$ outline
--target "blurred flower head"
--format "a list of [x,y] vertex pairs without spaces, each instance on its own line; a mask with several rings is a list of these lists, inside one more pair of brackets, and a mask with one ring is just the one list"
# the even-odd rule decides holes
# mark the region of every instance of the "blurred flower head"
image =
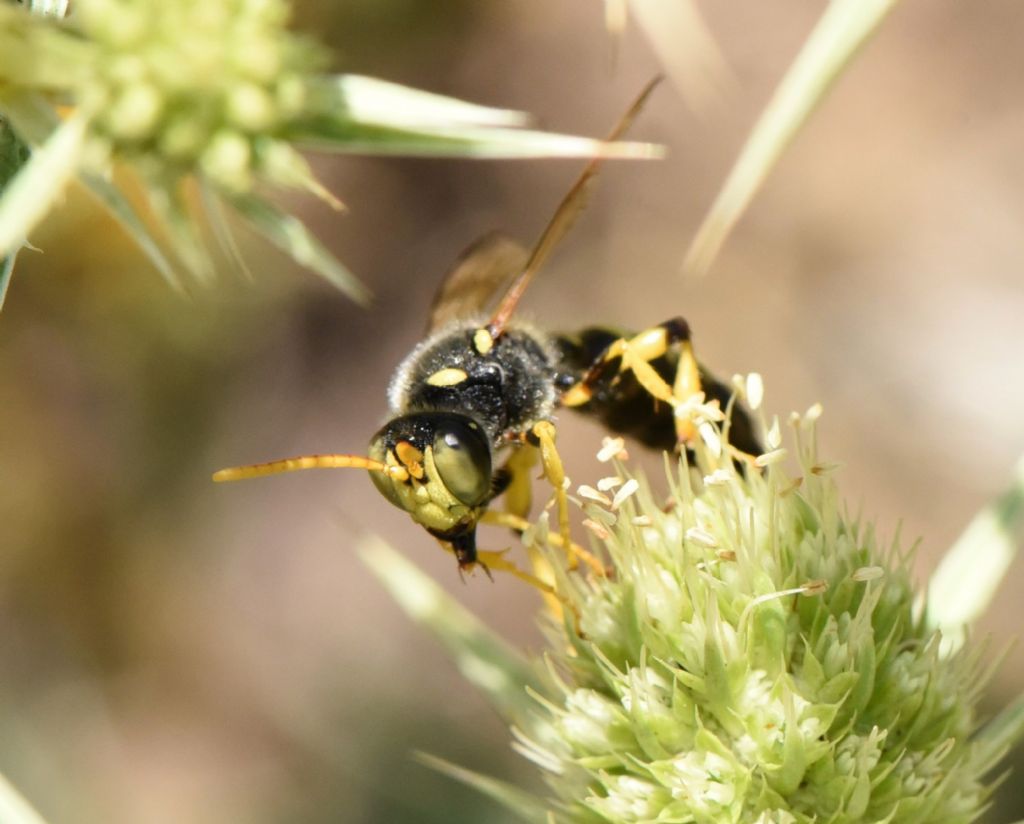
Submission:
[[[519,157],[657,157],[660,149],[646,144],[605,141],[526,130],[524,114],[476,105],[364,77],[323,73],[326,55],[315,43],[288,30],[290,4],[284,0],[76,0],[66,18],[34,14],[19,6],[0,3],[0,114],[34,153],[23,165],[22,147],[0,151],[0,168],[20,166],[17,176],[0,180],[0,261],[18,249],[74,176],[80,178],[131,234],[163,274],[178,286],[178,269],[207,278],[216,270],[202,235],[206,222],[228,256],[241,263],[223,212],[223,204],[301,264],[321,274],[357,300],[369,297],[364,287],[294,216],[276,208],[263,194],[264,187],[293,188],[314,194],[338,210],[342,204],[317,181],[298,147],[356,153],[502,158]],[[116,164],[132,171],[150,212],[144,219],[110,174]],[[163,248],[159,235],[169,238],[170,249]]]
[[212,182],[228,191],[249,192],[258,178],[281,183],[295,182],[284,170],[300,161],[280,138],[303,111],[310,71],[324,62],[318,48],[287,30],[289,6],[281,0],[208,0],[119,2],[115,0],[84,0],[67,26],[91,46],[84,70],[70,79],[79,106],[95,115],[91,140],[114,156],[143,158],[158,167],[152,173],[173,175],[200,170]]

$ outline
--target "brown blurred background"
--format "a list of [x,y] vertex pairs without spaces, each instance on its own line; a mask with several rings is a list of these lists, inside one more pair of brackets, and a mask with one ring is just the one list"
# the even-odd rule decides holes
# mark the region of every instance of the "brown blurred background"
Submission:
[[[352,553],[358,534],[376,530],[425,567],[483,619],[528,649],[539,648],[533,592],[510,580],[460,582],[452,562],[357,473],[308,473],[220,487],[208,479],[221,466],[304,452],[361,450],[382,419],[390,371],[422,332],[426,304],[447,264],[476,236],[496,227],[533,239],[580,166],[575,162],[476,163],[327,157],[316,168],[352,210],[342,218],[309,201],[296,205],[326,241],[375,290],[375,306],[363,311],[244,234],[254,282],[233,273],[186,299],[172,293],[120,232],[78,192],[32,239],[43,253],[23,253],[0,326],[0,767],[53,822],[435,822],[508,820],[475,794],[411,761],[419,749],[536,788],[534,770],[508,749],[508,733],[426,633],[408,622]],[[782,414],[823,402],[822,451],[846,465],[839,479],[846,499],[878,521],[882,536],[922,537],[918,574],[923,578],[979,507],[1000,490],[1024,444],[1024,48],[1024,9],[1018,1],[908,3],[896,10],[782,162],[708,278],[686,283],[678,275],[683,252],[747,131],[823,6],[801,0],[703,4],[734,76],[720,104],[697,118],[670,85],[660,89],[633,134],[669,146],[667,161],[608,167],[591,207],[527,298],[527,314],[552,329],[602,321],[637,328],[681,312],[691,321],[702,359],[722,373],[760,371],[767,381],[767,407]],[[297,25],[329,43],[340,68],[534,113],[547,129],[600,135],[659,65],[641,33],[631,29],[613,53],[598,2],[366,0],[301,6]],[[997,651],[1019,632],[1022,565],[1017,563],[975,638],[992,635]],[[600,430],[565,415],[560,437],[574,481],[592,480]],[[1015,650],[990,688],[994,707],[1024,684],[1024,655]],[[1024,816],[1019,788],[1005,787],[992,821]]]

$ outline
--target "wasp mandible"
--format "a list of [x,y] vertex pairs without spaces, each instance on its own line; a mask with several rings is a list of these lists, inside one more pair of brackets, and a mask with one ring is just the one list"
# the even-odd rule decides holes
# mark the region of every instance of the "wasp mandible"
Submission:
[[[555,443],[554,413],[562,406],[595,416],[613,431],[629,435],[654,448],[673,451],[696,437],[691,422],[675,412],[684,401],[700,393],[726,407],[733,392],[704,369],[693,356],[689,326],[678,317],[633,336],[597,326],[572,334],[547,334],[513,316],[525,290],[582,209],[601,160],[591,160],[566,195],[531,252],[500,234],[488,235],[469,248],[444,278],[431,307],[427,335],[398,366],[388,390],[390,418],[371,439],[367,456],[340,454],[304,456],[218,471],[213,480],[226,481],[310,468],[355,468],[367,470],[378,490],[453,553],[462,572],[479,565],[508,572],[550,591],[550,587],[512,564],[501,553],[477,550],[476,529],[481,521],[521,528],[529,503],[526,473],[538,452],[543,473],[554,489],[558,521],[556,541],[567,551],[573,568],[580,558],[602,573],[600,562],[571,542],[565,474]],[[740,405],[731,406],[730,443],[744,454],[760,452],[750,417]],[[626,130],[657,83],[652,80],[607,138],[616,141]],[[510,515],[489,510],[494,499],[506,492],[518,502]],[[500,293],[492,313],[483,310]]]

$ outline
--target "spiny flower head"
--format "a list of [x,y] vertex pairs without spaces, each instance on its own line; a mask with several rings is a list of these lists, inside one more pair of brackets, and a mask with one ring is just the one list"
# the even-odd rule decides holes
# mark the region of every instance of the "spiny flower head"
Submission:
[[231,191],[248,191],[260,172],[274,178],[287,145],[273,139],[304,111],[310,70],[320,62],[320,51],[285,29],[290,12],[283,0],[132,0],[80,0],[67,24],[93,47],[90,69],[81,79],[80,104],[97,112],[95,132],[115,153],[161,159],[172,168],[198,168],[219,185]]
[[989,796],[984,776],[991,756],[971,742],[980,677],[977,652],[944,656],[939,635],[926,629],[909,575],[907,554],[896,544],[881,548],[872,528],[847,513],[839,503],[831,465],[818,460],[813,431],[820,407],[790,420],[799,474],[787,474],[779,423],[768,428],[768,453],[748,462],[729,450],[726,433],[704,426],[691,463],[669,471],[667,497],[617,464],[615,474],[579,491],[590,529],[611,563],[607,578],[560,572],[557,585],[569,604],[564,622],[547,622],[550,641],[545,680],[534,709],[515,716],[516,747],[541,767],[557,799],[549,814],[564,822],[967,822],[976,818]]
[[[33,152],[28,161],[0,142],[0,163],[18,169],[9,181],[0,180],[0,262],[17,251],[72,178],[78,177],[120,221],[169,281],[179,286],[178,269],[206,278],[217,269],[206,247],[203,216],[228,257],[239,258],[224,212],[225,205],[297,262],[316,271],[356,299],[365,300],[369,293],[297,217],[275,207],[262,191],[268,186],[304,189],[340,209],[342,204],[319,184],[299,148],[368,154],[481,157],[657,157],[659,146],[607,141],[523,129],[527,119],[523,113],[481,106],[369,78],[325,73],[323,50],[288,30],[288,0],[75,0],[66,18],[33,14],[19,5],[0,2],[0,117]],[[131,179],[142,188],[150,214],[142,217],[110,172],[117,165],[134,173]],[[170,255],[164,252],[161,235],[171,241]],[[158,222],[161,232],[151,233],[148,223]],[[0,275],[0,301],[6,280]]]
[[274,181],[280,176],[282,145],[278,143],[307,111],[309,87],[323,58],[317,47],[287,30],[289,6],[282,0],[78,0],[66,20],[32,15],[11,6],[0,11],[0,40],[6,56],[0,60],[0,79],[6,83],[2,103],[11,108],[13,120],[29,124],[16,95],[43,92],[89,119],[90,154],[98,169],[106,156],[134,160],[144,158],[154,173],[173,174],[201,171],[217,184],[232,192],[249,191],[259,173]]

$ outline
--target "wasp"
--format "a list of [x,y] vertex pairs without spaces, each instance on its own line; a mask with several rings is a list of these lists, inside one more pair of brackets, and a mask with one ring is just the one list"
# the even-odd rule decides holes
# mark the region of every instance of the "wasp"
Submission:
[[[558,534],[550,537],[567,551],[573,569],[581,558],[600,574],[604,571],[598,560],[571,541],[565,471],[555,445],[554,414],[563,407],[596,417],[612,431],[628,435],[655,449],[676,450],[696,437],[691,422],[675,413],[681,403],[699,393],[731,410],[730,443],[743,454],[760,452],[748,413],[731,399],[731,389],[708,373],[694,358],[690,330],[683,318],[675,318],[634,335],[595,325],[573,334],[548,334],[515,317],[515,310],[532,279],[577,217],[601,161],[592,159],[563,200],[531,252],[501,234],[489,234],[467,250],[443,280],[430,309],[427,335],[398,366],[388,390],[389,419],[371,439],[367,455],[336,454],[310,455],[222,470],[213,479],[223,481],[312,468],[356,468],[366,470],[382,495],[435,537],[456,559],[461,572],[480,566],[509,572],[550,592],[550,586],[512,564],[502,553],[477,549],[476,530],[481,521],[523,529],[529,505],[529,468],[539,459],[557,504]],[[632,121],[655,85],[652,81],[608,137],[617,140]],[[510,512],[494,512],[490,505],[503,493]]]

